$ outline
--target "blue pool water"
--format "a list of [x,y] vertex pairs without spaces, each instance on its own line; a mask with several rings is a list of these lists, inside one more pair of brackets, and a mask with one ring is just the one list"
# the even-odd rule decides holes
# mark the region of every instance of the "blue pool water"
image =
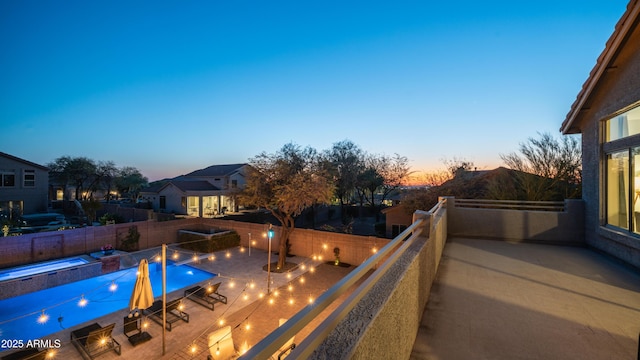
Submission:
[[60,260],[50,261],[32,265],[17,267],[0,271],[0,281],[3,281],[36,274],[63,269],[65,268],[84,265],[88,263],[87,260],[80,258],[72,258]]
[[[117,311],[124,309],[123,316],[128,312],[129,301],[136,279],[137,267],[130,269],[124,270],[11,298],[0,301],[0,339],[11,339],[27,341],[43,337],[62,330]],[[167,293],[199,283],[214,278],[214,274],[186,265],[174,265],[167,265]],[[149,269],[154,298],[162,295],[161,267],[156,263],[149,263]],[[49,320],[43,324],[38,323],[38,319],[43,309],[49,316]],[[82,295],[89,301],[83,308],[78,305]],[[114,291],[110,291],[110,285],[115,282],[118,288]],[[63,341],[68,339],[59,339]]]

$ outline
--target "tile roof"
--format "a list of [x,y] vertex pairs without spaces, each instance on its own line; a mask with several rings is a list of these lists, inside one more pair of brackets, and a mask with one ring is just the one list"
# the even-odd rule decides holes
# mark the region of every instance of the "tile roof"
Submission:
[[20,162],[27,165],[46,171],[49,171],[49,168],[46,167],[29,161],[3,152],[0,152],[0,157],[5,157],[14,161]]
[[247,164],[245,163],[241,164],[214,165],[213,165],[206,168],[197,170],[182,176],[183,177],[197,177],[195,176],[206,177],[225,176],[231,174]]
[[626,10],[616,25],[613,33],[607,42],[603,51],[598,58],[595,65],[583,86],[561,126],[560,131],[564,134],[577,133],[581,132],[576,123],[581,113],[588,105],[585,107],[590,96],[596,89],[602,77],[612,65],[622,47],[632,45],[637,47],[637,44],[627,44],[628,37],[634,30],[637,26],[640,12],[640,0],[631,0],[628,5]]

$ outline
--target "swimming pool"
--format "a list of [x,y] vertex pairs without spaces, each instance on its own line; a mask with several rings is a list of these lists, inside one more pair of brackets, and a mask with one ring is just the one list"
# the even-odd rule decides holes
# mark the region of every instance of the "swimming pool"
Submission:
[[4,281],[38,274],[46,272],[55,271],[71,267],[84,265],[89,263],[89,260],[78,257],[76,258],[71,258],[67,259],[50,261],[41,263],[17,267],[5,270],[0,270],[0,281]]
[[[128,310],[129,300],[135,283],[137,267],[115,272],[3,300],[0,300],[0,338],[7,339],[28,341],[46,336],[62,330],[123,309]],[[173,265],[167,265],[167,293],[213,278],[215,274],[204,271],[188,265]],[[158,263],[150,263],[149,268],[154,297],[161,296],[162,292],[161,268]],[[50,318],[45,324],[39,324],[38,319],[43,310]],[[83,296],[88,301],[84,307],[79,307],[79,302]],[[117,289],[112,292],[110,288],[112,284],[117,284]]]

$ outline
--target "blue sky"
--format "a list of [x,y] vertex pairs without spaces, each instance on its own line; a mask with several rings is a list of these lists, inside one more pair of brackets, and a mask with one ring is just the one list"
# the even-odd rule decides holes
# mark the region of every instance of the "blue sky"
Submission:
[[43,165],[65,155],[113,161],[119,166],[135,166],[152,181],[182,174],[211,165],[244,162],[264,151],[272,154],[289,141],[323,150],[347,138],[369,153],[407,156],[413,170],[427,172],[443,168],[443,159],[464,158],[482,169],[503,165],[499,155],[517,151],[518,144],[542,131],[559,135],[558,129],[624,10],[628,1],[446,1],[150,1],[24,1],[0,1],[0,150]]

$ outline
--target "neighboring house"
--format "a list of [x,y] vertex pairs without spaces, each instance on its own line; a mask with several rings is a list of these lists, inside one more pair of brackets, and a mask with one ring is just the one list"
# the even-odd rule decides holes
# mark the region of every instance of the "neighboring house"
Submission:
[[20,158],[1,152],[0,153],[0,215],[11,216],[41,212],[46,212],[48,208],[48,168]]
[[150,202],[154,210],[164,212],[200,217],[211,217],[222,215],[226,212],[232,212],[237,210],[236,195],[246,184],[245,176],[248,164],[230,164],[228,165],[215,165],[202,169],[165,181],[160,184],[144,189],[140,193],[140,200]]
[[386,229],[385,230],[385,237],[390,238],[394,238],[407,228],[412,222],[413,218],[413,214],[409,211],[401,204],[383,209],[382,212],[385,216]]
[[614,31],[572,106],[560,129],[563,134],[582,133],[583,173],[583,197],[585,204],[585,239],[587,244],[640,268],[640,161],[640,0],[631,0]]

